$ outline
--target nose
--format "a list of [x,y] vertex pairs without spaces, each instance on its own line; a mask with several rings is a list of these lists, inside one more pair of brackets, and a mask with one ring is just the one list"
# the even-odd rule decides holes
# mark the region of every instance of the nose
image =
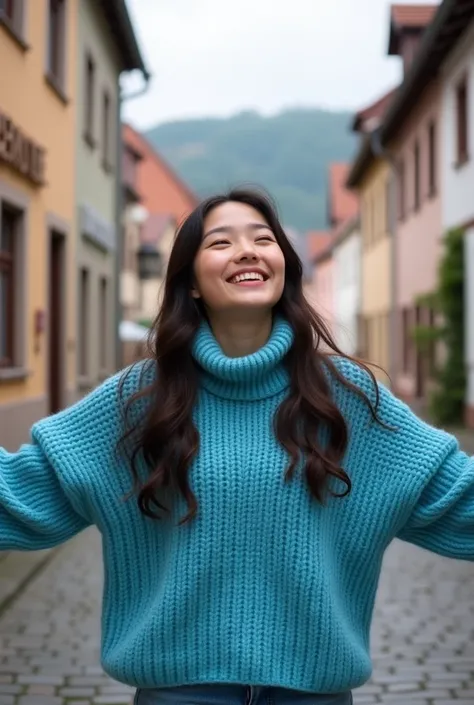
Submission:
[[239,262],[246,261],[257,261],[259,258],[258,254],[255,248],[254,244],[247,241],[244,241],[236,253],[235,257],[235,261]]

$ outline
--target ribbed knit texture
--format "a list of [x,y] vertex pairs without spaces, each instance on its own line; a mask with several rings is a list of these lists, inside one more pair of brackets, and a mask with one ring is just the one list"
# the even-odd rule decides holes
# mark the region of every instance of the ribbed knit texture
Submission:
[[[181,499],[174,501],[172,515],[159,522],[141,517],[135,499],[123,500],[131,485],[128,465],[114,453],[122,429],[118,393],[119,376],[112,377],[80,403],[33,426],[31,442],[14,455],[0,450],[0,549],[41,549],[61,543],[92,523],[97,525],[103,536],[105,571],[102,659],[105,670],[119,680],[142,688],[216,682],[279,686],[321,693],[349,690],[370,678],[369,630],[383,553],[395,536],[448,556],[474,560],[474,461],[460,451],[454,438],[423,423],[381,386],[380,416],[398,430],[390,431],[372,422],[365,403],[334,380],[333,395],[348,423],[351,441],[343,464],[353,481],[353,492],[345,499],[330,499],[324,508],[312,499],[302,476],[285,485],[286,456],[273,434],[273,418],[290,385],[283,361],[293,342],[291,327],[277,320],[270,341],[254,355],[235,359],[226,358],[206,325],[199,331],[193,350],[201,369],[202,383],[195,412],[202,445],[189,475],[200,506],[196,521],[182,526],[175,525],[186,509]],[[374,399],[370,378],[353,363],[339,361],[341,372]],[[140,366],[127,377],[125,393],[130,394],[139,384]]]

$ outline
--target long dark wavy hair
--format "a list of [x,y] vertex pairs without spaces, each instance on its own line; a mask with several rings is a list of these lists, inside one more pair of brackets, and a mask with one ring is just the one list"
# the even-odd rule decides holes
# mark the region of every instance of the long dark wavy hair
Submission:
[[[325,322],[306,300],[303,291],[303,269],[301,261],[279,222],[276,210],[269,198],[257,191],[240,189],[204,200],[182,223],[177,232],[167,268],[162,304],[151,329],[149,340],[149,363],[155,367],[152,382],[136,391],[123,405],[125,429],[120,443],[126,446],[133,479],[133,490],[141,513],[152,518],[160,518],[161,512],[169,509],[162,504],[162,492],[168,488],[177,489],[187,503],[188,512],[180,523],[191,520],[197,513],[197,501],[189,482],[189,468],[199,448],[199,430],[191,419],[199,383],[199,369],[191,353],[192,341],[205,314],[202,302],[190,296],[194,281],[193,265],[202,241],[204,220],[211,210],[227,202],[239,202],[252,207],[260,213],[271,228],[284,256],[286,267],[283,293],[274,311],[290,323],[294,332],[294,342],[285,360],[290,377],[289,393],[279,407],[274,420],[275,435],[289,455],[285,479],[292,479],[300,462],[304,460],[304,474],[312,495],[323,504],[327,490],[334,496],[343,497],[351,491],[351,480],[341,465],[348,441],[348,430],[344,417],[332,398],[330,375],[364,399],[374,420],[378,422],[378,387],[371,369],[358,360],[352,360],[363,367],[373,380],[375,395],[374,402],[342,375],[334,362],[334,356],[346,357],[337,346]],[[333,477],[345,484],[345,491],[338,494],[327,487]],[[145,412],[133,420],[131,410],[135,403],[146,401]],[[326,429],[328,442],[322,448],[318,443],[322,426]],[[139,473],[139,461],[144,459],[148,473],[145,480]],[[121,389],[127,376],[122,376]]]

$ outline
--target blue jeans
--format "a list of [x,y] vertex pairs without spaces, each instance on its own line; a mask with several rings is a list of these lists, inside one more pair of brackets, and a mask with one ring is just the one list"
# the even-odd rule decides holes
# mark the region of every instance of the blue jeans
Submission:
[[140,689],[136,691],[134,705],[352,705],[352,696],[351,692],[335,694],[316,694],[274,687],[258,687],[235,685],[210,685],[184,686],[180,687],[159,689]]

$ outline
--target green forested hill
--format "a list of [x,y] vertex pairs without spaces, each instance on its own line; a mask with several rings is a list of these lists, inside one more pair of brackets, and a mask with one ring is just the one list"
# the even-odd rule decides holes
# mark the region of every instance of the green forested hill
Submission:
[[327,166],[329,162],[349,160],[353,156],[356,143],[355,136],[349,132],[350,114],[309,108],[288,110],[271,117],[264,117],[255,112],[245,112],[226,119],[209,118],[177,121],[160,124],[147,132],[146,136],[177,172],[199,196],[205,196],[230,186],[245,184],[257,184],[266,188],[277,201],[284,223],[301,231],[324,227],[326,223],[326,192]]

